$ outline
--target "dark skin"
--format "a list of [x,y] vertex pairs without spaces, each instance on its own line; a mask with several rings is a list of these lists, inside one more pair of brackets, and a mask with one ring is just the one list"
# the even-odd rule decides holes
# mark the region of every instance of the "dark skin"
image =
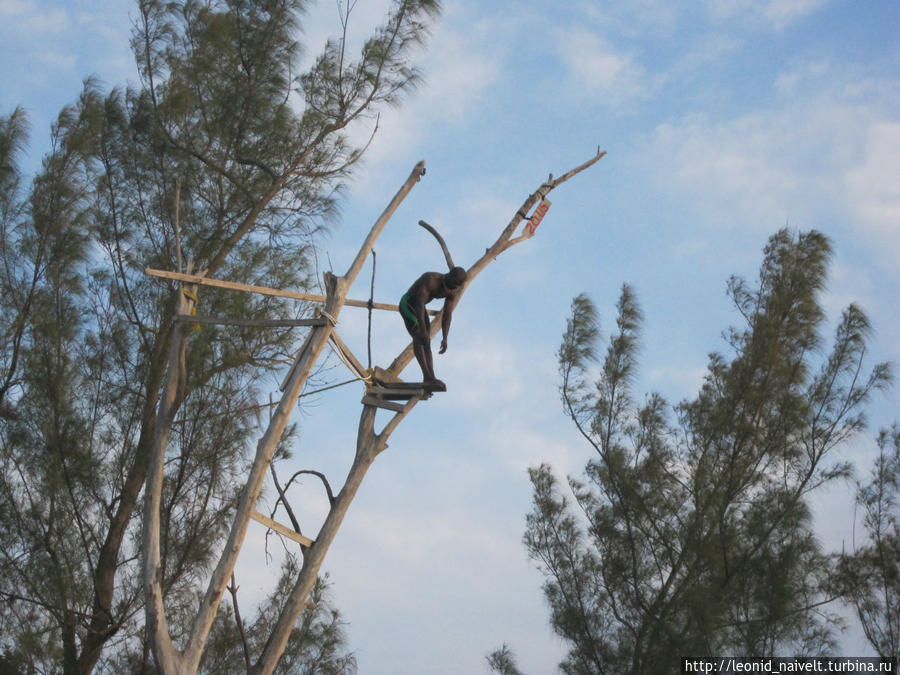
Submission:
[[427,272],[421,275],[412,285],[407,292],[409,307],[416,316],[417,325],[404,315],[404,320],[407,330],[412,338],[414,354],[423,374],[423,381],[445,390],[446,386],[434,376],[433,359],[430,342],[430,324],[425,307],[427,303],[435,299],[445,299],[441,320],[442,336],[439,353],[444,354],[447,348],[447,339],[452,318],[452,304],[465,279],[465,272],[459,267],[449,273]]

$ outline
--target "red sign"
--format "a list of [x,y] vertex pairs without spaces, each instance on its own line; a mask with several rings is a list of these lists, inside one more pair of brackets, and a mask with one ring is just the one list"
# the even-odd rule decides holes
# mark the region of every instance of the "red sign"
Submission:
[[542,200],[525,226],[524,231],[527,236],[532,236],[534,232],[551,206],[551,202],[546,199],[542,199]]

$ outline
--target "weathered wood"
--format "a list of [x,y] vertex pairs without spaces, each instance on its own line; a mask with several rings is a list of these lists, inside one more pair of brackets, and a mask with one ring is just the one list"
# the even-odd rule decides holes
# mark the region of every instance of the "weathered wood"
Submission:
[[[218,562],[212,571],[207,589],[193,622],[185,653],[190,655],[189,672],[197,672],[207,640],[219,607],[219,603],[233,571],[247,530],[250,514],[261,491],[265,475],[310,373],[318,360],[333,329],[330,323],[311,329],[307,346],[303,349],[285,388],[285,394],[275,411],[269,425],[257,444],[256,454],[244,487],[237,502],[234,520]],[[253,670],[264,675],[274,671],[314,584],[320,566],[361,480],[349,475],[317,535],[315,545],[305,550],[303,568],[272,629],[268,641]],[[326,272],[324,277],[327,299],[324,309],[330,317],[338,318],[347,298],[347,293],[387,222],[425,171],[424,162],[419,162],[372,227],[355,261],[342,278]],[[409,410],[394,416],[385,427],[389,434]],[[363,406],[364,411],[371,411],[374,418],[374,409]]]
[[372,385],[367,390],[367,394],[375,397],[379,399],[392,400],[408,400],[417,396],[421,397],[423,400],[431,397],[432,392],[425,389],[420,386],[405,388],[389,387],[378,385]]
[[384,384],[387,383],[399,383],[403,381],[398,376],[392,372],[384,369],[378,366],[374,366],[372,378],[375,382]]
[[251,518],[271,529],[297,542],[302,546],[309,548],[314,544],[314,540],[304,536],[253,509],[250,513]]
[[349,362],[350,368],[357,377],[364,378],[367,373],[366,367],[362,365],[349,348],[342,340],[339,336],[336,331],[332,331],[330,338],[340,353],[343,359]]
[[[322,303],[326,301],[326,296],[296,291],[292,291],[223,280],[150,268],[145,268],[145,273],[151,276],[225,289],[256,293],[266,295]],[[399,307],[393,304],[374,302],[372,304],[373,309],[392,311],[399,311]],[[343,305],[364,308],[370,307],[368,301],[350,299],[346,299]],[[440,310],[427,310],[429,314],[434,315]]]
[[389,410],[396,412],[402,412],[405,407],[404,405],[375,397],[376,396],[365,395],[362,399],[361,404]]
[[[378,405],[386,403],[373,397],[374,403],[369,403],[366,396],[360,417],[355,458],[343,487],[338,493],[317,535],[316,545],[306,552],[300,574],[286,602],[257,666],[259,673],[272,673],[295,624],[299,612],[315,583],[317,576],[328,550],[365,475],[377,455],[386,448],[391,435],[415,405],[415,398],[409,401],[376,433],[374,429]],[[515,228],[523,219],[519,215],[507,228],[496,243],[470,273],[468,284],[481,268],[505,249]],[[523,206],[523,214],[554,187],[595,162],[603,155],[599,150],[595,157],[555,181],[551,180],[532,197],[528,198]],[[360,268],[374,241],[374,231],[367,239],[351,269],[355,273],[346,275],[351,280]],[[414,356],[410,347],[397,357],[389,370],[398,374]],[[440,329],[440,320],[435,320],[432,326],[432,335]]]
[[179,315],[175,315],[175,320],[191,323],[232,325],[252,327],[288,327],[311,326],[321,326],[326,323],[326,319],[322,318],[318,319],[314,318],[302,319],[247,319],[226,317]]

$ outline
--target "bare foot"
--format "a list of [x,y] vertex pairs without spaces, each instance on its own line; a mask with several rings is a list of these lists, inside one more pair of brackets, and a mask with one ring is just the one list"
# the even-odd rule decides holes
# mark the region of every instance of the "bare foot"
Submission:
[[437,391],[447,391],[446,385],[442,380],[436,379],[429,379],[424,382],[426,388]]

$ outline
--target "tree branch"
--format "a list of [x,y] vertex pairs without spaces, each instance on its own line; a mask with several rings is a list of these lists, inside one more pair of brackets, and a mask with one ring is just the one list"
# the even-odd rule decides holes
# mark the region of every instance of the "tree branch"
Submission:
[[236,584],[233,572],[231,578],[231,583],[228,590],[232,598],[235,620],[241,640],[246,669],[249,674],[251,669],[251,659],[245,631],[238,604],[237,595],[238,588]]

